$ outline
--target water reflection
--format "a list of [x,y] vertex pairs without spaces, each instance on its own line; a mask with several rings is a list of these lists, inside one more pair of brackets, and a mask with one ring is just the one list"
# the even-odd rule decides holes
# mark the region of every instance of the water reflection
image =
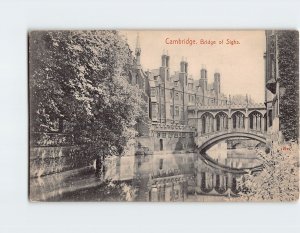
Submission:
[[224,141],[220,142],[212,147],[208,150],[206,152],[207,155],[218,163],[229,167],[236,168],[250,168],[255,167],[260,165],[261,163],[256,154],[256,150],[264,146],[258,142],[254,140],[246,139],[240,139],[233,141]]
[[[55,200],[97,200],[113,200],[109,197],[112,196],[111,188],[106,192],[105,182],[111,181],[122,186],[122,182],[134,192],[134,201],[224,201],[224,198],[233,197],[238,193],[237,188],[237,180],[244,172],[243,168],[250,168],[259,165],[260,163],[256,156],[256,149],[262,146],[252,140],[228,140],[219,143],[208,150],[205,154],[201,155],[196,153],[180,152],[175,153],[163,151],[157,152],[153,154],[138,154],[134,156],[114,157],[107,158],[105,162],[105,176],[100,179],[93,174],[93,168],[90,167],[79,172],[72,171],[39,178],[35,180],[31,180],[31,192],[35,192],[41,196],[40,200],[46,200],[53,196]],[[72,192],[72,196],[64,195],[60,195],[64,192]],[[116,198],[120,192],[115,192]]]
[[232,169],[224,167],[217,167],[216,164],[204,159],[204,157],[196,153],[173,154],[163,153],[158,153],[153,155],[148,156],[138,159],[134,181],[135,181],[134,185],[138,188],[137,201],[196,201],[200,195],[203,200],[203,196],[209,197],[209,200],[224,200],[224,197],[233,196],[237,194],[236,178],[240,176],[241,172],[236,169]]

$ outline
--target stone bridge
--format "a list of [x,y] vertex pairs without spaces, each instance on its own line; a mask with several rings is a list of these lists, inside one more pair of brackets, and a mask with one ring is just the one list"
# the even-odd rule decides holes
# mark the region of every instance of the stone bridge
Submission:
[[232,138],[244,138],[253,139],[263,143],[267,143],[266,142],[265,134],[259,131],[251,130],[240,129],[237,129],[233,130],[225,130],[216,132],[212,132],[207,134],[199,135],[195,138],[195,142],[200,152],[208,150],[211,147],[221,141]]
[[259,131],[266,131],[266,110],[264,104],[258,104],[250,105],[247,104],[243,105],[231,105],[209,106],[188,106],[188,122],[190,126],[196,127],[200,134],[218,131],[222,131],[224,129],[240,128],[249,129],[253,129]]
[[252,172],[260,171],[260,166],[249,168],[236,168],[221,164],[208,156],[205,152],[211,147],[221,141],[228,139],[238,139],[243,138],[256,140],[262,143],[266,143],[266,135],[267,121],[265,105],[263,104],[229,105],[213,106],[189,106],[188,113],[189,125],[197,129],[195,140],[197,147],[199,163],[196,166],[196,191],[199,193],[219,195],[223,193],[223,195],[231,192],[236,193],[236,181],[241,175],[251,171]]
[[267,120],[265,106],[264,104],[253,104],[235,105],[227,104],[229,105],[211,106],[188,106],[188,124],[197,129],[196,139],[195,141],[198,147],[202,150],[210,147],[220,141],[230,138],[240,137],[253,139],[265,143],[265,137],[267,126]]
[[238,195],[237,179],[244,174],[251,172],[251,173],[261,171],[261,165],[253,167],[249,167],[237,168],[222,164],[217,161],[206,154],[205,151],[217,143],[224,140],[231,138],[244,138],[253,139],[258,141],[262,143],[266,143],[265,135],[262,131],[239,129],[225,130],[216,132],[212,132],[207,134],[201,134],[197,136],[195,140],[197,145],[198,161],[195,165],[196,173],[195,182],[193,190],[198,194],[211,195],[218,195],[231,196]]

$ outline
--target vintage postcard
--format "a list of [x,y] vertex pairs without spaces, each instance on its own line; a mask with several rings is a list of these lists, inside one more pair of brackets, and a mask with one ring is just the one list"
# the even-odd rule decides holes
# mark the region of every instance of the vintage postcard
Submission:
[[187,31],[119,30],[45,31],[28,32],[29,140],[29,201],[125,201],[148,202],[295,201],[299,198],[299,159],[298,154],[299,120],[299,33],[294,30],[203,31],[199,30]]

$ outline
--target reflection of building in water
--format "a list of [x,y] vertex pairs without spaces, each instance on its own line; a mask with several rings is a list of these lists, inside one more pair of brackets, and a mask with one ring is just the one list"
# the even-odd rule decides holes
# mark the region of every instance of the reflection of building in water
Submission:
[[207,152],[208,155],[219,163],[224,164],[227,157],[227,143],[225,142],[221,142],[211,147]]
[[152,173],[154,174],[158,173],[162,173],[175,170],[180,170],[181,173],[186,173],[191,171],[193,167],[194,158],[194,154],[193,153],[185,154],[166,154],[160,153],[162,154],[156,153],[158,154],[152,155],[152,164],[150,165],[152,168]]
[[237,191],[236,179],[243,173],[239,170],[233,169],[223,166],[219,166],[218,168],[214,167],[212,161],[207,160],[200,156],[195,160],[195,173],[196,175],[194,179],[195,183],[188,186],[189,193],[193,191],[198,194],[221,195],[234,195]]
[[153,202],[158,201],[183,201],[186,199],[187,195],[187,181],[188,177],[184,175],[171,175],[173,176],[163,177],[158,177],[150,180],[149,185],[150,185],[149,194],[149,200]]
[[140,174],[143,180],[139,186],[141,190],[139,192],[139,200],[146,201],[144,200],[155,201],[183,201],[186,199],[187,191],[187,182],[189,177],[193,176],[194,172],[194,165],[196,154],[192,153],[178,154],[170,154],[161,152],[153,155],[147,155],[144,160],[141,166],[137,168],[137,174]]
[[249,168],[257,166],[261,164],[257,157],[255,150],[261,143],[254,140],[242,139],[230,139],[232,140],[227,140],[219,143],[215,145],[205,152],[213,159],[220,164],[235,168]]
[[255,167],[261,165],[261,161],[258,159],[256,154],[254,150],[250,150],[246,148],[242,148],[244,149],[238,149],[228,150],[227,154],[227,158],[225,164],[226,165],[231,167],[240,168],[250,168]]

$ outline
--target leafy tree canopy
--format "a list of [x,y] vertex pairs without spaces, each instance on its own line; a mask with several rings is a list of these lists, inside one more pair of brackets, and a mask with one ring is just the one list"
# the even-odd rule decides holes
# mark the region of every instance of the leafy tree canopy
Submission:
[[31,129],[38,132],[53,131],[57,119],[62,119],[72,125],[72,131],[76,143],[90,144],[95,150],[107,148],[107,153],[121,154],[129,141],[134,137],[136,132],[133,128],[136,123],[136,119],[142,114],[142,107],[144,103],[141,97],[141,91],[128,83],[130,70],[133,63],[133,57],[127,44],[116,31],[47,31],[43,32],[31,32],[29,36],[29,57]]

